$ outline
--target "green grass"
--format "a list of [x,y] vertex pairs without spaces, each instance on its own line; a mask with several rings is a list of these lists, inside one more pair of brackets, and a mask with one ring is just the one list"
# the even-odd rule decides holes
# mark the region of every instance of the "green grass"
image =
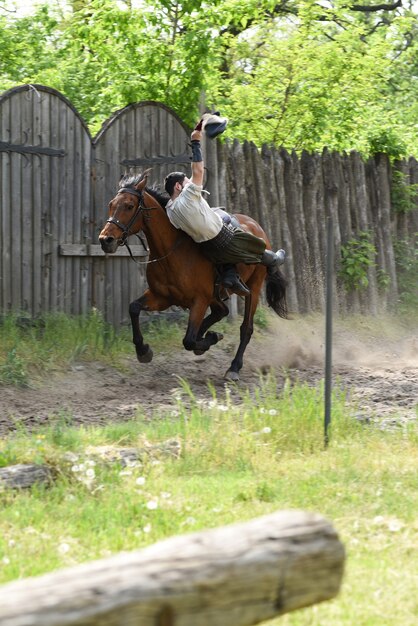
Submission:
[[[33,381],[46,376],[51,372],[63,370],[67,366],[75,362],[87,362],[98,361],[118,367],[123,369],[125,357],[133,354],[130,328],[123,328],[118,331],[104,321],[98,310],[93,310],[89,315],[73,317],[61,314],[47,314],[35,319],[22,315],[7,315],[0,320],[0,384],[24,387],[31,385]],[[181,325],[160,321],[145,323],[147,339],[151,341],[156,350],[176,341],[181,345]]]
[[[415,626],[418,622],[418,555],[418,429],[416,423],[386,431],[355,421],[356,407],[349,406],[343,392],[334,386],[331,439],[326,451],[323,446],[323,388],[287,382],[279,393],[274,378],[263,377],[254,396],[242,392],[240,402],[233,401],[227,390],[222,398],[212,390],[212,402],[202,403],[194,397],[186,380],[182,384],[182,395],[174,408],[150,421],[139,414],[131,422],[110,424],[104,428],[72,427],[72,415],[63,411],[45,428],[29,435],[22,427],[0,442],[0,467],[24,462],[49,463],[57,477],[51,488],[35,487],[24,492],[0,491],[0,583],[35,575],[118,552],[140,548],[167,537],[249,519],[277,510],[297,508],[319,512],[333,522],[347,550],[346,574],[340,595],[333,601],[287,615],[271,623],[289,626]],[[129,329],[114,332],[96,311],[85,317],[45,316],[35,321],[7,315],[0,324],[0,383],[24,387],[74,362],[97,360],[123,369],[126,357],[133,355]],[[181,444],[181,458],[149,457],[129,467],[103,462],[94,454],[99,446],[141,447],[162,442],[174,438]],[[368,344],[383,333],[391,343],[416,324],[416,317],[390,322],[360,317],[340,320],[337,339],[345,341],[352,331]],[[147,323],[146,337],[157,351],[174,344],[180,347],[185,324]],[[305,318],[298,321],[297,330],[306,343],[317,341],[317,319]],[[256,325],[261,332],[269,326],[269,317],[261,307]]]
[[[282,617],[276,624],[307,626],[391,625],[414,626],[418,618],[416,545],[418,540],[418,428],[414,425],[385,432],[356,422],[342,392],[334,390],[332,431],[329,448],[323,449],[323,389],[289,384],[278,394],[273,378],[261,379],[256,399],[243,395],[240,404],[233,404],[228,394],[204,404],[194,399],[186,382],[176,408],[151,423],[139,415],[131,422],[99,428],[70,428],[66,414],[52,426],[35,434],[17,433],[0,443],[0,461],[50,463],[58,477],[51,488],[36,487],[22,493],[0,492],[0,582],[5,582],[116,553],[139,548],[170,536],[245,520],[277,510],[297,508],[319,512],[332,521],[347,549],[347,567],[342,591],[336,600]],[[162,442],[174,437],[181,443],[181,458],[147,457],[130,467],[102,462],[93,454],[98,445],[142,447]]]

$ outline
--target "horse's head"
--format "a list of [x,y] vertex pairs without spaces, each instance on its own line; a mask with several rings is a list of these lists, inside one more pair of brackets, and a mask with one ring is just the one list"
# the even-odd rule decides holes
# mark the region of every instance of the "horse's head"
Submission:
[[115,197],[109,202],[109,216],[105,225],[99,235],[99,240],[102,248],[105,253],[115,253],[119,245],[124,245],[129,236],[137,233],[143,229],[143,219],[144,221],[143,209],[152,207],[145,207],[144,202],[144,192],[147,180],[148,170],[140,177],[133,177],[125,176],[121,178],[118,191]]

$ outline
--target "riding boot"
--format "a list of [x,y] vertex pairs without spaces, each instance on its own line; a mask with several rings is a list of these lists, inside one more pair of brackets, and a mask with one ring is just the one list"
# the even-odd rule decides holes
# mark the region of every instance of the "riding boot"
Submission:
[[283,249],[279,249],[276,253],[271,250],[265,250],[262,256],[261,260],[261,264],[267,267],[269,271],[274,272],[278,269],[278,267],[284,263],[286,255],[285,251]]
[[220,281],[221,285],[234,293],[238,295],[246,296],[250,294],[250,291],[243,281],[240,278],[235,266],[231,264],[223,265],[223,270],[220,277]]

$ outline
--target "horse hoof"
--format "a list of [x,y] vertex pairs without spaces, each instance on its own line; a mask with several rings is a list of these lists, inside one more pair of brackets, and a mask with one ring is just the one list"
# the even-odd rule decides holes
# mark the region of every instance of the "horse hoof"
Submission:
[[206,350],[194,350],[193,352],[196,356],[200,356],[204,354],[205,354]]
[[240,380],[239,377],[239,373],[231,370],[229,369],[226,373],[224,377],[227,380],[233,382],[237,382]]
[[140,363],[148,363],[152,361],[153,357],[153,351],[148,347],[147,351],[145,353],[141,354],[137,353],[137,358]]
[[212,331],[210,331],[206,333],[205,338],[206,340],[210,341],[210,345],[214,345],[223,339],[224,335],[220,333]]

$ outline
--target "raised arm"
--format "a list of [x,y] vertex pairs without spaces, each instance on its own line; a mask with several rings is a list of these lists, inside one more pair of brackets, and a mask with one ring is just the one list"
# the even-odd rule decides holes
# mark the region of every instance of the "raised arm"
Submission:
[[201,142],[202,135],[201,126],[201,121],[193,131],[191,135],[192,155],[192,173],[191,182],[199,186],[203,186],[204,169],[203,156],[202,157]]

